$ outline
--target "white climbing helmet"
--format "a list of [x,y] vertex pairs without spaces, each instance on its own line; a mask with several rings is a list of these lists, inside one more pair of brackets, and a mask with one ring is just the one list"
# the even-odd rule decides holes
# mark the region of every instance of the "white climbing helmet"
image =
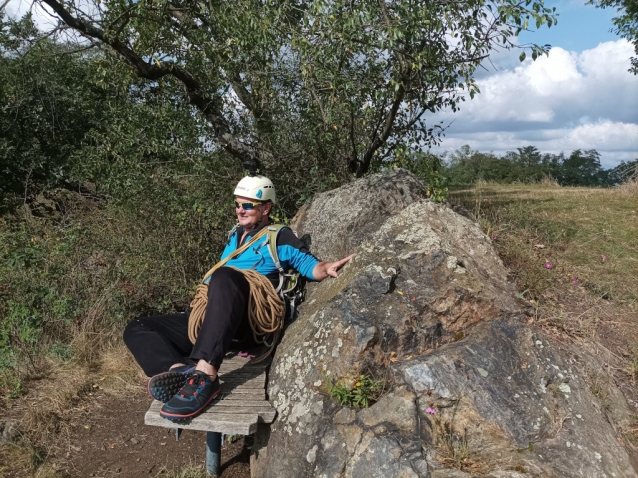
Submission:
[[271,180],[264,176],[257,175],[253,176],[245,176],[237,185],[234,192],[234,195],[262,201],[271,201],[276,204],[276,199],[275,188]]

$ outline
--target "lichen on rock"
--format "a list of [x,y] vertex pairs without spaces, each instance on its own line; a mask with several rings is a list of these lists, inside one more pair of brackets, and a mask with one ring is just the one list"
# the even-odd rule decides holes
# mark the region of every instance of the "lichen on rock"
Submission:
[[[636,477],[624,447],[615,439],[614,430],[598,409],[574,359],[526,324],[524,310],[488,237],[471,221],[445,205],[428,201],[421,181],[402,169],[366,177],[336,190],[321,194],[299,212],[291,226],[301,235],[310,235],[313,253],[325,260],[335,260],[354,252],[358,255],[340,273],[339,277],[310,285],[298,319],[287,328],[269,373],[268,396],[279,413],[267,441],[268,452],[259,455],[252,463],[252,476],[280,478],[317,477],[400,477],[409,478],[477,476],[450,468],[462,458],[475,464],[484,476]],[[352,376],[353,371],[384,381],[388,391],[368,409],[351,409],[329,398],[324,388],[329,380]]]

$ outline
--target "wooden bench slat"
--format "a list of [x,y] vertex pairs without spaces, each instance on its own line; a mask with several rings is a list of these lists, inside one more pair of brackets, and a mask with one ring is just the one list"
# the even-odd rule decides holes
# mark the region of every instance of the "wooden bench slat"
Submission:
[[270,359],[263,363],[248,365],[249,359],[236,356],[224,361],[219,374],[221,385],[220,397],[212,402],[204,413],[190,420],[175,422],[162,418],[159,414],[162,403],[154,400],[145,416],[145,424],[170,428],[178,428],[209,431],[231,434],[251,434],[256,431],[258,423],[272,423],[277,413],[267,400],[265,392],[267,369],[270,363]]
[[263,406],[259,407],[254,406],[250,407],[246,407],[239,405],[240,401],[237,406],[213,406],[204,413],[211,414],[252,414],[254,413],[260,416],[260,418],[265,419],[265,417],[274,417],[276,410],[267,404]]
[[247,383],[255,383],[257,382],[262,383],[266,383],[266,378],[265,374],[258,376],[237,376],[239,375],[220,376],[219,378],[221,382]]
[[[214,400],[209,406],[203,415],[213,415],[217,418],[221,416],[222,419],[229,418],[224,421],[230,421],[230,417],[224,417],[224,415],[232,415],[233,417],[237,415],[257,414],[261,420],[269,424],[275,419],[276,411],[267,400],[252,400],[248,401],[238,400]],[[148,411],[158,414],[163,403],[158,401],[154,401]]]
[[[241,406],[246,407],[268,407],[273,408],[267,400],[258,399],[256,400],[251,399],[251,397],[249,397],[239,400],[232,400],[224,399],[218,400],[214,402],[216,407],[237,407]],[[238,401],[240,403],[234,403]]]
[[259,376],[266,373],[266,369],[254,370],[245,370],[245,368],[240,368],[232,370],[224,370],[219,372],[220,377],[231,375],[240,375]]
[[188,421],[178,422],[172,422],[161,417],[158,412],[154,413],[150,409],[145,416],[145,424],[175,429],[176,428],[216,432],[228,434],[233,434],[248,435],[255,432],[260,418],[257,414],[233,415],[230,417],[221,417],[217,415],[213,415],[208,417],[206,413]]
[[264,383],[237,383],[229,382],[231,383],[222,382],[221,386],[222,390],[231,390],[233,391],[239,389],[264,389]]
[[262,400],[266,400],[265,391],[260,391],[255,389],[254,391],[248,390],[241,390],[226,394],[222,391],[220,398],[226,401]]
[[219,405],[224,400],[216,402],[205,412],[208,413],[256,413],[260,415],[263,413],[267,413],[269,414],[274,411],[274,408],[270,406],[267,402],[260,406],[243,406],[241,401],[234,401],[236,405]]
[[230,390],[241,389],[265,389],[265,383],[254,382],[250,383],[232,382],[221,382],[221,388]]
[[220,373],[226,373],[227,371],[242,368],[250,370],[264,370],[268,368],[269,364],[264,363],[254,364],[248,364],[247,362],[243,363],[236,361],[236,359],[231,359],[231,361],[225,360],[220,368]]
[[256,388],[233,388],[227,387],[225,388],[222,384],[221,391],[224,399],[229,399],[229,396],[234,394],[239,395],[238,399],[245,399],[245,395],[249,395],[261,398],[257,399],[265,399],[265,390]]
[[248,375],[252,375],[256,376],[267,373],[267,369],[253,369],[249,367],[244,367],[242,368],[238,368],[230,370],[221,370],[217,372],[221,376],[235,374]]
[[266,373],[256,374],[240,373],[234,372],[226,374],[220,374],[219,377],[222,381],[230,379],[237,380],[249,380],[261,378],[259,379],[266,379]]
[[272,409],[259,411],[255,409],[234,409],[230,408],[218,409],[214,409],[207,410],[201,417],[205,416],[214,421],[234,422],[236,417],[242,417],[246,415],[256,415],[259,421],[266,423],[272,423],[276,416],[276,410]]
[[261,364],[249,365],[246,363],[235,362],[234,359],[230,363],[225,360],[220,368],[219,373],[227,373],[231,371],[242,369],[247,370],[253,370],[257,371],[259,370],[263,371],[268,368],[269,364]]

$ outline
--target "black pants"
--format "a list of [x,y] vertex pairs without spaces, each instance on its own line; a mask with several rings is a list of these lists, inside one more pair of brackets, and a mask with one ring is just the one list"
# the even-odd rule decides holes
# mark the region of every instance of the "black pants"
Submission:
[[248,319],[249,284],[243,274],[231,268],[222,267],[212,274],[208,290],[208,303],[202,324],[195,344],[191,343],[188,337],[188,314],[181,314],[133,319],[124,329],[124,341],[145,373],[149,377],[168,370],[175,363],[184,363],[187,357],[196,362],[202,359],[214,366],[218,370],[225,354],[229,351],[234,338],[238,348],[250,348],[256,346]]

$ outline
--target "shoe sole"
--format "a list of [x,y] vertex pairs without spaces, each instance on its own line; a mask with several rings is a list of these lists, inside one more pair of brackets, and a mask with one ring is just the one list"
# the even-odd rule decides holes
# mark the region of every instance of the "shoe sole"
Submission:
[[184,374],[184,372],[169,372],[171,371],[162,373],[150,378],[147,387],[148,392],[151,397],[162,402],[166,403],[178,392],[188,379],[188,375]]
[[214,395],[212,395],[206,403],[202,405],[202,407],[196,411],[189,414],[183,415],[173,414],[161,411],[160,412],[160,416],[171,421],[179,421],[188,419],[193,417],[203,412],[205,408],[209,405],[212,400],[217,397],[221,390],[220,388]]

